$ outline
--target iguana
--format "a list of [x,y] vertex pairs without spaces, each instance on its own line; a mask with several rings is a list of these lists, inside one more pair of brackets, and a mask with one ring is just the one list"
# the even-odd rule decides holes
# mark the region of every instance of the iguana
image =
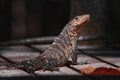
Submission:
[[29,73],[34,73],[34,71],[42,69],[47,70],[53,70],[57,69],[57,67],[63,66],[68,63],[70,56],[72,60],[73,65],[74,64],[78,63],[77,62],[77,54],[75,52],[76,47],[76,43],[79,37],[81,31],[83,27],[85,27],[88,22],[90,18],[90,15],[88,14],[84,14],[86,15],[78,16],[77,16],[70,21],[68,23],[63,29],[62,31],[49,47],[47,50],[46,50],[40,55],[36,58],[31,60],[32,59],[23,61],[22,62],[13,64],[7,65],[7,67],[14,67],[22,69],[24,69]]

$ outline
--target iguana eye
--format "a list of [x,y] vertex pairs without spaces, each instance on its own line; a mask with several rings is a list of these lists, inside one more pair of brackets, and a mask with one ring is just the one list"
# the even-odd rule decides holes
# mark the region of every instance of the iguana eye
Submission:
[[78,20],[78,17],[74,18],[77,20]]

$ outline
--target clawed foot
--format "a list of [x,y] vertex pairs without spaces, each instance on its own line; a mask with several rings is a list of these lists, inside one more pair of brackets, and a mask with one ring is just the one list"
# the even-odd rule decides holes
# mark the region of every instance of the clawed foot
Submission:
[[69,61],[68,61],[66,65],[77,65],[78,63],[77,62]]
[[57,67],[49,69],[45,69],[42,71],[46,71],[47,70],[52,72],[55,71],[59,71],[59,68]]

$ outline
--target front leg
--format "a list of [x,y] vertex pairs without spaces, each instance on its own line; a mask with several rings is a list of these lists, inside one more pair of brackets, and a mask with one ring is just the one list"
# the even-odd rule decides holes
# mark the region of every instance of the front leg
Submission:
[[77,54],[74,50],[72,57],[72,63],[73,65],[77,65],[78,64],[77,61]]
[[72,64],[75,65],[77,64],[77,51],[76,53],[77,46],[77,42],[73,42],[72,45],[72,55],[71,56],[72,60]]

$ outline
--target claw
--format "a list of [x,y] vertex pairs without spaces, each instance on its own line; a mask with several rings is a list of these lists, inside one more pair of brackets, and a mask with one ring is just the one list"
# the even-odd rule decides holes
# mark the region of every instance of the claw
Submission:
[[49,69],[43,69],[43,71],[44,71],[48,70],[52,72],[55,71],[59,71],[59,68],[57,67]]

